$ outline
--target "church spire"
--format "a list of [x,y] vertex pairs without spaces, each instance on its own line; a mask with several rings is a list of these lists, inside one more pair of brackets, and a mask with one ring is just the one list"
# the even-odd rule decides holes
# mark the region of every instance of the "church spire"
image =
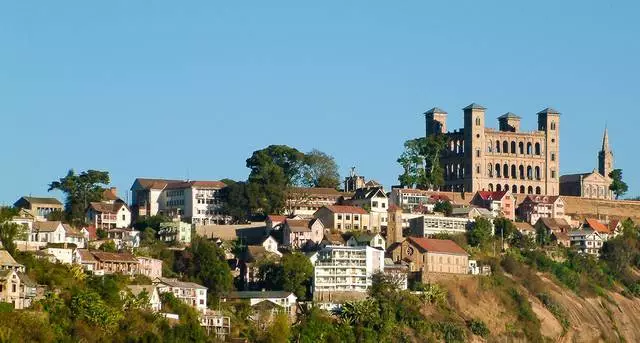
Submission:
[[609,146],[608,134],[608,130],[606,125],[605,123],[604,136],[603,134],[602,151],[604,152],[608,152],[610,151]]

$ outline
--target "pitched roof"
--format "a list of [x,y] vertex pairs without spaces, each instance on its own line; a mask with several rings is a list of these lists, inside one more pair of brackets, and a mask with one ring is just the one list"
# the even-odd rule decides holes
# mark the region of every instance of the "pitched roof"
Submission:
[[506,195],[508,191],[493,191],[495,192],[487,191],[478,191],[477,193],[480,197],[481,199],[489,201],[494,200],[500,200]]
[[381,197],[387,198],[387,197],[382,188],[383,187],[370,187],[368,188],[363,188],[357,189],[355,193],[352,198],[353,199],[370,199],[378,196]]
[[0,266],[4,266],[19,267],[23,266],[15,261],[15,260],[8,251],[4,250],[0,250]]
[[174,278],[171,278],[159,277],[154,280],[154,282],[159,282],[168,285],[172,287],[183,288],[208,289],[207,288],[207,287],[197,284],[198,283],[180,281]]
[[294,187],[288,192],[291,194],[303,194],[311,196],[311,195],[318,196],[333,196],[337,197],[345,195],[333,188],[313,187]]
[[61,225],[61,221],[38,221],[34,222],[33,227],[36,231],[41,232],[53,232]]
[[363,209],[359,207],[353,206],[335,205],[332,205],[328,206],[324,206],[334,213],[357,214],[368,214],[368,212]]
[[97,212],[106,213],[117,214],[123,206],[124,207],[128,209],[128,207],[125,203],[116,201],[117,202],[112,203],[104,202],[90,202],[89,208],[93,209]]
[[588,226],[593,229],[599,233],[603,233],[607,234],[611,232],[610,231],[608,227],[596,219],[592,218],[586,218],[585,221]]
[[521,117],[511,112],[508,112],[497,118],[500,119],[506,119],[510,118],[515,119],[521,119]]
[[84,263],[96,263],[97,261],[93,255],[89,250],[85,249],[78,249],[76,250],[80,256],[81,262]]
[[67,224],[62,224],[64,229],[65,229],[66,236],[84,238],[84,235],[79,231],[72,227],[71,225]]
[[32,204],[36,203],[39,204],[44,204],[57,205],[62,206],[62,204],[58,199],[50,197],[39,197],[23,196],[15,203],[17,204],[22,200],[23,200]]
[[139,263],[135,256],[129,253],[116,253],[96,251],[92,251],[93,256],[98,260],[104,262],[116,262],[135,263]]
[[361,243],[368,243],[377,235],[374,233],[370,233],[366,232],[368,233],[357,233],[352,236],[352,237],[356,242]]
[[535,228],[530,224],[526,222],[513,222],[513,223],[516,228],[517,229],[522,232],[523,231],[535,231]]
[[539,220],[544,226],[553,231],[567,231],[571,229],[571,226],[567,223],[565,219],[559,218],[540,218]]
[[382,185],[378,182],[374,180],[370,180],[365,183],[365,187],[381,187]]
[[28,275],[22,272],[17,272],[17,274],[22,284],[27,286],[30,287],[36,287],[37,285],[37,283],[31,279]]
[[310,232],[311,230],[310,225],[311,227],[311,220],[291,220],[287,219],[285,222],[286,224],[292,232]]
[[14,272],[12,269],[3,269],[5,270],[0,270],[0,279],[6,279],[8,275]]
[[133,295],[137,296],[143,292],[144,290],[150,296],[151,296],[156,288],[154,285],[127,285],[127,287],[131,292]]
[[114,201],[119,199],[117,195],[116,190],[115,188],[107,188],[109,189],[105,189],[102,194],[102,199],[109,201]]
[[583,178],[593,173],[576,173],[578,174],[573,174],[561,175],[559,181],[560,183],[571,182],[577,182],[581,180]]
[[611,219],[608,224],[608,229],[609,227],[610,232],[614,232],[620,222],[620,220],[616,219]]
[[272,222],[284,222],[287,218],[286,216],[280,215],[268,215],[267,218],[269,220]]
[[142,188],[147,189],[161,189],[168,188],[172,189],[183,188],[195,187],[210,188],[223,188],[227,185],[220,181],[204,181],[182,180],[159,179],[141,178],[137,178],[135,182],[138,182]]
[[536,195],[527,195],[525,199],[533,203],[551,204],[555,203],[560,196],[556,196]]
[[327,241],[333,245],[344,245],[345,241],[343,235],[340,233],[325,233],[323,239],[323,240]]
[[536,114],[559,114],[561,113],[551,107],[547,107]]
[[286,291],[240,291],[238,292],[231,292],[227,294],[222,296],[222,298],[231,299],[250,299],[259,298],[263,299],[268,298],[285,298],[294,293]]
[[477,109],[481,110],[485,110],[486,108],[481,105],[480,105],[476,103],[471,103],[471,104],[463,108],[463,110]]
[[442,114],[447,114],[447,112],[443,110],[438,107],[433,107],[422,114],[433,114],[437,113]]
[[412,242],[424,251],[432,252],[453,254],[462,255],[468,255],[468,253],[462,248],[453,241],[452,240],[448,240],[432,239],[420,237],[409,237],[408,240]]

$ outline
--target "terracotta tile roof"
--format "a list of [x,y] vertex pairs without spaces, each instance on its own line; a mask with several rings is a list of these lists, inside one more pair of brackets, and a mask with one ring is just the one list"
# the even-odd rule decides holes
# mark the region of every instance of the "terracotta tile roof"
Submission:
[[90,203],[89,207],[95,210],[96,212],[105,213],[117,214],[123,206],[124,207],[128,209],[128,206],[122,202],[117,201],[113,203],[101,202],[90,202]]
[[206,188],[216,188],[218,189],[226,187],[226,184],[220,181],[204,181],[182,180],[156,179],[138,178],[136,180],[143,188],[148,189],[175,189],[195,187]]
[[97,263],[97,261],[93,255],[89,250],[85,249],[77,249],[77,251],[80,256],[81,262],[84,263]]
[[61,225],[61,221],[38,221],[34,222],[33,227],[36,231],[41,232],[53,232]]
[[477,193],[481,199],[489,201],[492,200],[500,200],[506,195],[508,191],[497,191],[493,192],[489,191],[478,191]]
[[135,263],[139,263],[135,256],[129,253],[115,253],[96,251],[92,251],[93,256],[98,260],[104,262],[116,262]]
[[159,277],[154,280],[154,283],[162,283],[168,285],[172,287],[181,288],[207,289],[208,288],[192,282],[188,282],[180,281],[174,278],[169,278]]
[[117,192],[116,188],[114,187],[106,189],[105,189],[102,194],[102,198],[103,200],[114,201],[119,199],[116,192]]
[[137,177],[136,182],[138,182],[142,188],[147,189],[164,189],[167,185],[169,183],[174,183],[183,182],[179,180],[158,179],[146,178],[138,178]]
[[394,212],[398,210],[401,210],[401,208],[394,204],[390,204],[388,208],[388,212]]
[[593,229],[599,233],[603,233],[607,234],[611,232],[610,231],[608,227],[596,219],[592,218],[586,218],[585,221],[588,226]]
[[540,218],[539,221],[546,227],[550,230],[553,231],[567,231],[571,230],[571,226],[569,225],[565,219],[557,218]]
[[334,213],[340,213],[351,214],[349,213],[358,214],[368,214],[368,212],[363,209],[359,207],[353,206],[335,205],[331,205],[329,206],[324,206]]
[[339,245],[343,245],[346,243],[344,238],[342,234],[340,233],[325,233],[323,239],[334,245],[338,244]]
[[616,219],[611,219],[608,224],[608,229],[609,227],[610,232],[614,232],[616,228],[620,222],[620,220]]
[[267,218],[269,220],[272,222],[283,222],[287,219],[286,216],[278,215],[268,215]]
[[311,220],[291,220],[287,219],[285,223],[289,228],[292,232],[310,232],[311,230],[310,225],[311,227]]
[[97,239],[97,230],[95,226],[88,226],[83,229],[86,229],[88,231],[89,235],[89,240],[93,240]]
[[530,224],[526,222],[513,222],[514,226],[520,231],[535,231],[535,228]]
[[555,196],[537,195],[527,195],[527,196],[524,201],[529,201],[533,203],[536,203],[551,204],[555,203],[559,196]]
[[453,254],[462,255],[469,255],[466,251],[454,242],[451,240],[446,240],[432,239],[420,237],[409,237],[408,240],[412,242],[424,251],[432,252]]

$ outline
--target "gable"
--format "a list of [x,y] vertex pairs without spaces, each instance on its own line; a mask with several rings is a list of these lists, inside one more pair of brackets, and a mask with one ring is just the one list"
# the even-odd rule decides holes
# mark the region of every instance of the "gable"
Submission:
[[610,180],[599,173],[597,172],[592,172],[592,173],[584,177],[583,178],[583,183],[588,182],[607,182]]

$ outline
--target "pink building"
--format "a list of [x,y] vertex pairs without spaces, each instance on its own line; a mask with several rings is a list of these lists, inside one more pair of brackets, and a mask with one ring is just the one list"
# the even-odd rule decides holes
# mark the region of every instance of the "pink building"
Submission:
[[162,277],[162,260],[145,257],[137,257],[139,265],[139,273],[153,279],[157,278]]

